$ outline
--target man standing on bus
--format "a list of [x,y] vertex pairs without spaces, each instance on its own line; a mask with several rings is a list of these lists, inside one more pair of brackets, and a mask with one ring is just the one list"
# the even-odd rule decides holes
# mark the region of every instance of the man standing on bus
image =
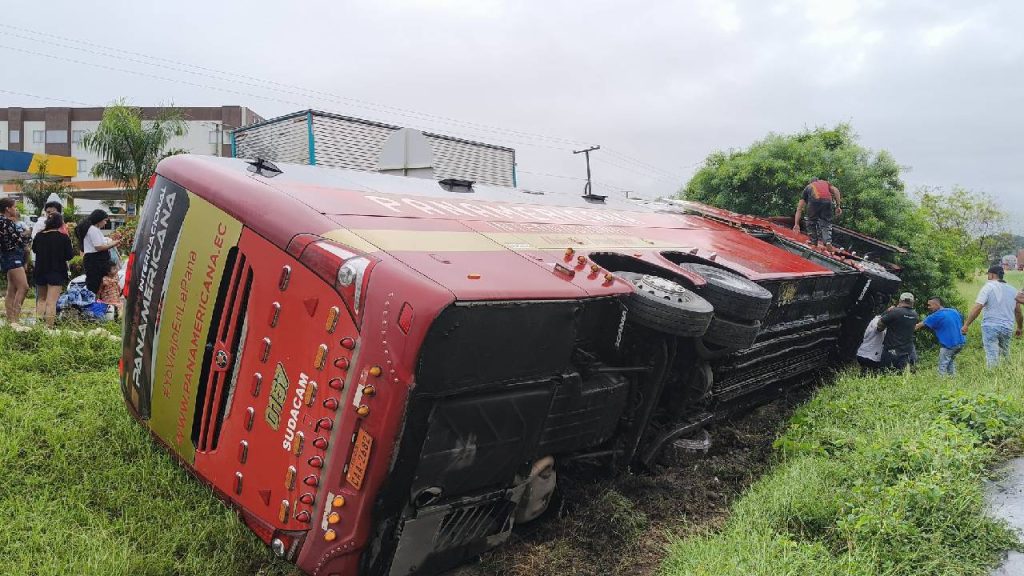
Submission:
[[811,239],[811,244],[820,247],[823,243],[826,248],[831,249],[832,245],[832,217],[841,215],[842,211],[841,205],[842,201],[839,189],[826,180],[816,179],[806,186],[798,203],[794,220],[793,231],[800,232],[801,217],[805,209],[808,219],[808,228],[807,233]]

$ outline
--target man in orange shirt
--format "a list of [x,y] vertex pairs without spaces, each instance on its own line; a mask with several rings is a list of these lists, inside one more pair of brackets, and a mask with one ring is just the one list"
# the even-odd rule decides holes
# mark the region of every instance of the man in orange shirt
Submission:
[[801,216],[806,208],[808,220],[808,228],[807,233],[811,239],[811,243],[820,247],[823,243],[830,250],[832,246],[832,221],[834,216],[838,216],[842,214],[840,190],[826,180],[816,179],[806,186],[798,203],[794,220],[793,230],[800,233]]

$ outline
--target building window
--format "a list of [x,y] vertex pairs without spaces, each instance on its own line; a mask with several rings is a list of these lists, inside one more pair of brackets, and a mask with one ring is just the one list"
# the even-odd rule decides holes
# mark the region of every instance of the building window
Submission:
[[41,130],[33,130],[32,135],[32,142],[35,144],[45,144],[45,131]]
[[213,130],[208,133],[208,140],[210,144],[219,144],[219,130]]
[[72,133],[72,143],[81,143],[84,137],[86,131],[82,130],[73,130]]
[[77,159],[78,169],[78,175],[80,176],[85,175],[87,171],[86,168],[86,159]]
[[46,143],[51,144],[68,144],[68,135],[66,130],[46,130]]
[[16,144],[20,143],[20,130],[11,130],[9,133],[9,143]]

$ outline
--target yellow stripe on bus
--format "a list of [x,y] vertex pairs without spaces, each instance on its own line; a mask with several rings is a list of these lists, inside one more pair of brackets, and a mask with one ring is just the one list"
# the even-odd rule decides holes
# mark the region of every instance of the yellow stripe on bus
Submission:
[[664,249],[678,247],[678,244],[626,235],[604,234],[538,233],[515,233],[499,232],[487,233],[471,231],[421,231],[386,229],[361,230],[337,229],[322,235],[355,250],[370,253],[378,251],[440,252],[453,251],[466,251],[470,252],[512,250],[563,250],[568,247],[579,249]]

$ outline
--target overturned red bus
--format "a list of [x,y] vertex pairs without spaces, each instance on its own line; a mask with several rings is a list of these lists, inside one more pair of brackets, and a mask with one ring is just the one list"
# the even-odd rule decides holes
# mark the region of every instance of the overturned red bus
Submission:
[[888,302],[900,283],[884,266],[843,251],[839,257],[814,250],[786,226],[687,202],[641,203],[617,198],[580,197],[350,171],[177,155],[162,162],[144,208],[130,260],[121,385],[130,412],[186,467],[238,510],[243,521],[276,552],[310,574],[432,574],[450,568],[506,540],[514,526],[538,518],[551,499],[560,465],[581,458],[604,460],[613,467],[650,466],[665,446],[697,431],[741,403],[761,400],[852,353],[871,314]]

